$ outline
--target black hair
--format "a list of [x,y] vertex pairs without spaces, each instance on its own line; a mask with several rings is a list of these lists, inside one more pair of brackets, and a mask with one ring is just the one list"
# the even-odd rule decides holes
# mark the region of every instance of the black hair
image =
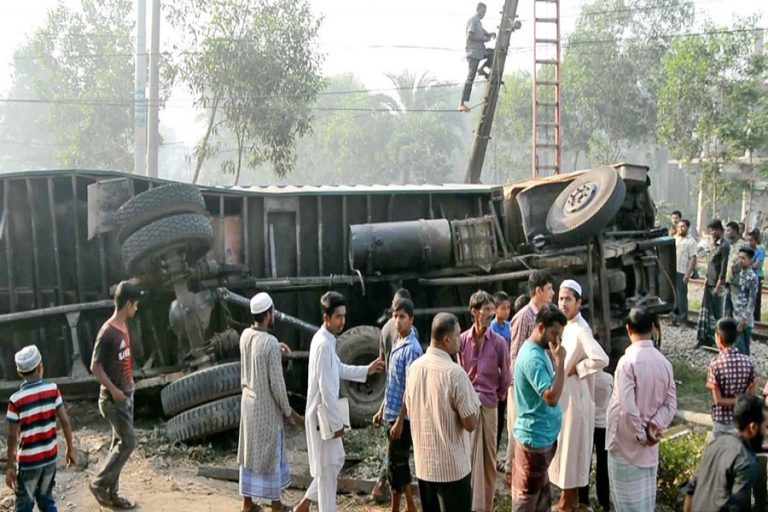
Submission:
[[413,318],[415,313],[415,308],[414,304],[411,299],[403,298],[396,301],[393,307],[393,312],[402,311],[406,313],[410,318]]
[[120,310],[124,308],[128,302],[136,302],[143,296],[143,291],[133,284],[128,281],[122,281],[117,286],[114,293],[114,302],[117,309]]
[[691,223],[690,222],[688,219],[682,219],[679,221],[685,224],[687,228],[690,228]]
[[553,304],[546,304],[537,313],[535,321],[536,324],[543,324],[545,328],[549,328],[557,324],[558,324],[564,327],[567,323],[567,318],[563,312]]
[[502,303],[506,301],[511,303],[511,299],[510,297],[506,292],[502,291],[499,291],[495,293],[494,292],[493,297],[494,305],[497,307],[501,305]]
[[733,410],[734,423],[739,431],[745,430],[752,423],[762,424],[765,407],[764,403],[758,396],[750,394],[744,394],[737,397]]
[[399,288],[399,289],[395,291],[393,298],[394,300],[394,297],[398,297],[401,299],[409,299],[413,300],[411,294],[408,289],[404,288]]
[[677,215],[678,217],[682,217],[682,214],[680,210],[675,210],[671,212],[671,215]]
[[761,236],[760,231],[756,228],[749,232],[748,231],[748,236],[750,236],[755,239],[756,243],[760,244],[761,240]]
[[41,361],[34,369],[24,372],[18,371],[19,375],[23,377],[29,377],[35,374],[39,368],[42,363]]
[[716,325],[716,330],[720,335],[721,339],[725,345],[729,347],[734,345],[738,337],[738,329],[737,322],[731,318],[721,318]]
[[655,315],[647,309],[643,307],[636,307],[631,309],[625,322],[632,332],[640,335],[652,333],[655,322]]
[[706,226],[710,229],[716,229],[722,231],[724,230],[724,228],[721,220],[719,219],[714,219]]
[[476,7],[476,11],[478,11],[482,8],[487,8],[486,4],[482,2],[479,2]]
[[738,232],[740,231],[738,223],[734,221],[729,221],[726,225],[726,227],[730,228]]
[[254,314],[252,315],[255,322],[260,323],[262,323],[267,316],[274,311],[274,306],[270,306],[267,310],[260,313]]
[[458,319],[454,314],[445,312],[436,314],[432,322],[431,329],[431,338],[438,341],[443,339],[447,335],[453,332],[459,323]]
[[739,253],[744,253],[748,255],[750,259],[754,259],[755,251],[755,250],[750,247],[746,246],[739,248]]
[[323,315],[332,316],[337,308],[348,305],[346,299],[340,292],[330,291],[322,295],[320,302]]
[[544,288],[548,284],[554,285],[554,280],[552,276],[549,272],[543,271],[536,271],[530,275],[528,281],[529,293],[531,296],[535,295],[536,288]]
[[516,299],[513,306],[513,315],[520,311],[523,308],[530,302],[530,296],[527,294],[520,294]]
[[492,296],[487,292],[482,290],[478,290],[471,295],[469,305],[471,310],[480,309],[485,305],[489,303],[494,304],[494,300]]

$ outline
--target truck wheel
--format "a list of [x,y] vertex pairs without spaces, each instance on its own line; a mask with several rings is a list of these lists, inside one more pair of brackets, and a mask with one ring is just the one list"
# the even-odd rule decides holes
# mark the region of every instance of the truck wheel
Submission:
[[[378,410],[384,397],[386,378],[384,372],[368,376],[366,382],[360,383],[342,380],[340,386],[340,395],[349,398],[350,419],[352,427],[360,427],[369,424],[373,416]],[[381,332],[377,327],[363,325],[351,328],[339,336],[337,340],[337,353],[342,362],[351,365],[368,365],[379,356],[379,344]]]
[[241,362],[234,362],[219,365],[194,372],[179,379],[164,387],[161,392],[161,398],[164,414],[169,417],[204,403],[241,393]]
[[169,439],[174,442],[201,440],[214,435],[229,431],[238,429],[240,424],[241,394],[207,403],[179,414],[170,419],[166,425],[166,433]]
[[178,183],[157,187],[137,195],[126,202],[115,212],[114,217],[115,222],[118,227],[117,237],[120,244],[124,243],[126,239],[139,229],[161,218],[180,213],[193,213],[208,214],[202,194],[197,186],[183,183]]
[[593,237],[615,217],[624,202],[626,191],[626,186],[616,170],[609,167],[604,167],[586,173],[575,179],[558,195],[548,213],[546,223],[554,243],[561,244],[581,244]]
[[174,249],[184,249],[186,253],[186,262],[191,265],[195,263],[208,252],[213,245],[213,232],[209,219],[202,215],[189,213],[167,217],[157,220],[146,226],[141,228],[129,237],[122,246],[122,256],[125,267],[130,275],[137,275],[145,273],[151,269],[153,259]]

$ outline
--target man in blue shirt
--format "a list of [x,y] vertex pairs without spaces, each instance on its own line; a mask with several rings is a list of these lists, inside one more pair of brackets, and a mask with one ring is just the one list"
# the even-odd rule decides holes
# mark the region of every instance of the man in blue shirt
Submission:
[[[495,310],[495,318],[492,322],[490,328],[504,339],[510,348],[511,341],[510,324],[509,320],[511,308],[511,298],[505,291],[499,291],[493,295]],[[504,425],[506,425],[506,417],[507,401],[505,394],[504,399],[500,399],[498,403],[497,430],[497,450],[500,445]],[[505,461],[503,456],[497,459],[497,471],[505,471]]]
[[561,336],[567,321],[566,316],[554,304],[547,304],[538,311],[535,322],[535,327],[529,339],[524,342],[517,356],[514,371],[514,396],[516,407],[514,461],[512,480],[512,509],[518,512],[533,512],[550,511],[551,497],[548,469],[556,448],[556,441],[561,427],[562,413],[559,404],[564,382],[564,364],[566,352],[561,343]]
[[409,459],[412,442],[410,424],[406,415],[403,399],[404,395],[407,369],[423,352],[412,326],[414,318],[414,303],[409,299],[400,299],[393,305],[393,315],[394,325],[399,335],[390,355],[384,401],[373,419],[374,424],[380,426],[382,419],[390,424],[389,436],[387,477],[391,488],[391,511],[398,512],[401,499],[405,494],[407,512],[416,512],[411,485],[412,479],[410,471]]

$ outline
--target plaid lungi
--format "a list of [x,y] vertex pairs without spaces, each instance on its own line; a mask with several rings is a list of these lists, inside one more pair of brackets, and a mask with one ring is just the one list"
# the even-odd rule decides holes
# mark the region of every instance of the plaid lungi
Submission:
[[722,305],[722,299],[713,294],[713,288],[709,286],[705,286],[701,305],[699,318],[697,326],[697,345],[714,346],[714,336],[717,322],[721,315]]
[[614,512],[654,512],[656,504],[656,494],[657,466],[647,468],[631,465],[626,459],[616,452],[608,451],[608,466],[611,501]]
[[281,490],[287,487],[291,484],[291,477],[286,452],[282,428],[278,434],[278,446],[276,452],[276,468],[275,472],[266,474],[258,474],[253,472],[241,465],[239,469],[239,492],[242,496],[273,501],[279,501],[281,496]]

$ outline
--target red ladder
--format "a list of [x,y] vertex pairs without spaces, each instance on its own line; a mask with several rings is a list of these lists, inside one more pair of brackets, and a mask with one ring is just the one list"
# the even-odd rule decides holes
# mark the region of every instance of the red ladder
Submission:
[[560,69],[561,46],[560,41],[560,0],[534,0],[534,39],[533,56],[534,62],[532,96],[532,178],[559,174],[561,170],[561,121],[560,110],[561,106]]

